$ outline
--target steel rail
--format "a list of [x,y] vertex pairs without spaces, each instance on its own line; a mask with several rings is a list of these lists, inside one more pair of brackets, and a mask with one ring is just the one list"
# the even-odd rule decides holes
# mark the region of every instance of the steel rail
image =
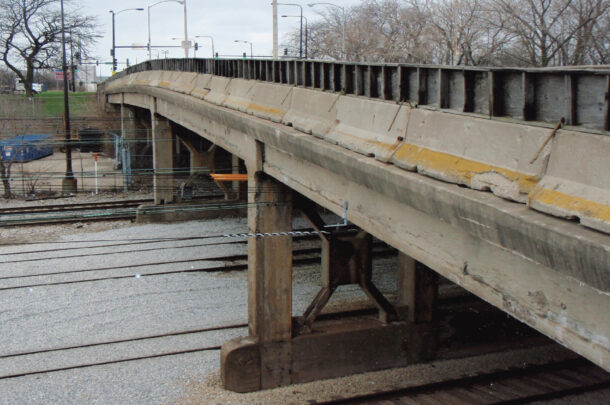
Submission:
[[416,385],[409,387],[358,395],[318,402],[318,404],[365,404],[386,401],[397,404],[417,403],[440,404],[456,402],[484,405],[514,404],[561,397],[610,387],[610,374],[582,358],[537,365],[525,365],[525,367],[479,374],[472,376],[455,378],[442,381]]

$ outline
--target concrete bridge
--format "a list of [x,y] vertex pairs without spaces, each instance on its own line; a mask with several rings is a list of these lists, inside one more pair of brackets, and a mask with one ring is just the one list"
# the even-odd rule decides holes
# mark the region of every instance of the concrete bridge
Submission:
[[[376,65],[307,61],[181,59],[150,61],[129,68],[99,86],[100,101],[120,108],[122,116],[141,116],[152,129],[156,204],[169,204],[175,200],[172,176],[172,128],[184,127],[244,161],[248,177],[248,220],[250,233],[291,232],[293,211],[300,210],[321,234],[323,245],[323,287],[304,316],[293,319],[291,304],[291,235],[249,238],[249,337],[225,343],[221,359],[223,382],[228,389],[248,391],[399,365],[428,358],[434,350],[433,325],[437,273],[441,275],[603,367],[610,370],[610,69],[492,69],[402,65]],[[316,318],[336,287],[348,283],[359,284],[379,309],[380,322],[339,327],[317,323]],[[370,234],[400,250],[398,298],[390,304],[370,282]],[[344,216],[364,232],[350,238],[336,236],[317,215],[316,205]],[[208,155],[183,140],[191,152],[191,166],[202,165]]]

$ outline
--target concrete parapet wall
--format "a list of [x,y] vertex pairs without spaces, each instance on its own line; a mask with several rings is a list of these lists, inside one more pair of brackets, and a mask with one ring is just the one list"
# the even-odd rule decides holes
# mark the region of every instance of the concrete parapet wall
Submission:
[[280,122],[291,106],[291,98],[294,87],[290,86],[257,82],[252,92],[252,100],[247,109],[247,112],[258,117],[270,120],[274,122]]
[[223,104],[226,107],[238,110],[238,111],[247,112],[248,108],[252,101],[255,92],[253,92],[256,82],[242,79],[232,79],[227,88],[227,96]]
[[204,88],[199,88],[199,90],[204,92],[208,91],[204,96],[204,100],[212,103],[218,105],[222,105],[225,100],[227,96],[227,89],[232,79],[218,76],[212,76],[211,78]]
[[210,91],[209,84],[213,76],[209,74],[198,74],[194,82],[194,87],[190,95],[199,99],[203,99],[207,96]]
[[337,112],[337,125],[326,135],[325,139],[351,150],[370,156],[387,163],[398,146],[405,139],[408,117],[411,107],[407,105],[399,105],[395,103],[379,101],[350,96],[341,96],[337,102],[336,108]]
[[338,100],[341,96],[338,94],[323,92],[302,88],[294,88],[292,98],[292,103],[289,110],[284,117],[283,122],[284,124],[293,126],[297,130],[310,134],[323,139],[336,124],[337,115],[336,106]]
[[599,177],[610,178],[609,136],[561,130],[534,160],[538,150],[552,134],[552,128],[503,121],[422,108],[414,108],[410,105],[308,89],[287,85],[185,72],[148,71],[132,74],[109,83],[105,90],[143,86],[165,89],[195,97],[217,105],[248,113],[257,117],[292,126],[298,130],[364,155],[430,177],[480,190],[488,190],[502,198],[527,204],[533,209],[563,218],[579,218],[582,224],[604,232],[610,232],[610,184]]
[[610,137],[601,135],[586,134],[569,131],[560,131],[553,142],[547,171],[543,178],[529,195],[528,204],[533,209],[564,218],[578,218],[583,225],[605,232],[610,234]]

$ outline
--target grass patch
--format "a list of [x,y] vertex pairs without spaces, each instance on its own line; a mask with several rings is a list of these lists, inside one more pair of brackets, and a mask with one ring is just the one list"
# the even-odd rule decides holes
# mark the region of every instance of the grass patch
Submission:
[[[34,96],[35,101],[40,107],[40,111],[44,116],[51,117],[56,117],[61,115],[64,111],[64,96],[63,91],[47,91]],[[69,93],[69,100],[70,114],[78,115],[81,114],[85,114],[95,107],[96,100],[95,99],[96,92],[82,92],[72,93]]]

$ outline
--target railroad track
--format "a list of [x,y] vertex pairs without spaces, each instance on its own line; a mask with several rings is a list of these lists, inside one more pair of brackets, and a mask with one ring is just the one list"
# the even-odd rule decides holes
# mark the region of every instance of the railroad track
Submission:
[[[82,269],[67,270],[58,272],[37,273],[28,275],[0,276],[0,291],[83,283],[106,280],[113,280],[133,278],[136,271],[137,277],[149,277],[180,273],[217,273],[247,270],[247,254],[238,254],[234,255],[228,255],[193,258],[177,261],[150,262],[130,265],[128,274],[119,274],[125,266],[112,266]],[[294,249],[293,254],[293,263],[295,267],[319,263],[321,249],[318,247],[310,248]],[[225,262],[221,265],[200,267],[201,266],[179,269],[156,269],[154,267],[194,262]],[[396,254],[395,250],[377,242],[373,251],[373,257],[378,258],[391,256]],[[1,284],[9,280],[18,281],[27,281],[18,285],[5,286]],[[62,280],[49,280],[49,278],[63,278],[69,276],[78,276],[78,279]],[[46,280],[38,283],[38,278],[43,278]],[[36,260],[52,260],[50,258]],[[55,259],[62,259],[60,256]],[[108,273],[112,275],[103,275]],[[95,276],[87,276],[93,274]]]
[[79,211],[94,210],[114,208],[124,208],[138,206],[144,203],[149,203],[154,201],[151,199],[141,199],[137,200],[132,200],[110,201],[102,202],[80,203],[64,204],[42,205],[36,206],[16,207],[4,208],[0,209],[0,215],[25,214],[50,213],[72,211]]
[[[138,206],[148,203],[152,203],[154,199],[141,199],[137,200],[129,200],[83,203],[63,204],[46,205],[23,207],[13,207],[0,209],[0,227],[6,227],[28,225],[40,225],[82,222],[105,221],[109,220],[132,219],[136,217],[136,210]],[[209,196],[197,198],[191,201],[203,201],[213,198],[217,198],[221,195],[214,194]]]
[[38,225],[68,223],[87,221],[98,221],[107,220],[130,219],[135,218],[136,214],[136,208],[142,204],[152,202],[152,199],[141,199],[139,200],[127,200],[86,203],[68,204],[59,204],[24,207],[13,207],[0,209],[0,226],[5,227],[27,225]]
[[482,405],[519,404],[553,399],[610,388],[610,374],[585,359],[579,358],[539,365],[527,365],[521,368],[486,373],[392,390],[329,400],[315,403],[320,404],[425,404],[430,405],[463,404]]

